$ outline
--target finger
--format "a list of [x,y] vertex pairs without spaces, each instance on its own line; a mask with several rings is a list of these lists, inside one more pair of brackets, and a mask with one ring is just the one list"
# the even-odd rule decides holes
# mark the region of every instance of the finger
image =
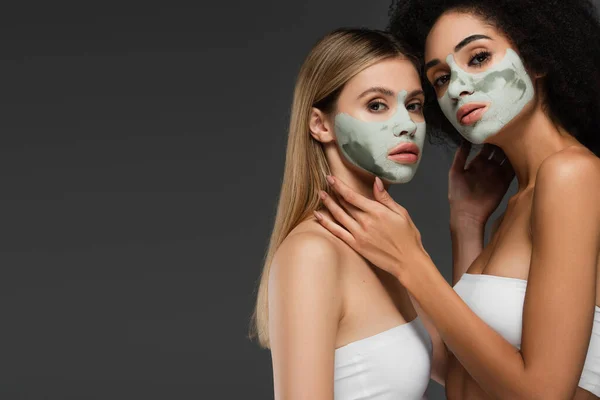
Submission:
[[334,235],[342,240],[352,247],[354,246],[355,240],[351,233],[327,217],[317,211],[314,211],[314,214],[318,222],[325,228]]
[[359,209],[346,201],[341,197],[334,194],[338,202],[343,209],[355,220],[360,224],[361,222],[361,217],[363,216],[364,212]]
[[490,158],[494,156],[495,152],[494,146],[485,143],[477,154],[469,163],[467,169],[480,166],[487,162]]
[[359,209],[365,211],[369,210],[372,206],[374,202],[359,194],[350,188],[343,182],[339,179],[335,178],[332,176],[328,176],[327,179],[330,185],[340,197],[341,197],[349,203],[353,205]]
[[498,162],[498,164],[504,168],[507,168],[512,169],[512,165],[511,165],[509,160],[505,153],[502,149],[498,147],[495,158]]
[[470,152],[471,147],[471,143],[465,140],[457,150],[452,164],[451,169],[456,171],[460,171],[464,170],[467,159]]
[[502,169],[507,170],[513,173],[514,173],[514,170],[510,161],[507,157],[505,157],[500,164],[502,168]]
[[335,198],[341,207],[357,222],[359,226],[364,227],[365,217],[366,216],[365,212],[359,209],[346,201],[340,196],[334,193],[330,195]]
[[506,158],[506,156],[502,149],[501,148],[496,146],[495,149],[495,151],[492,157],[490,157],[491,159],[492,160],[496,162],[500,165],[501,165],[505,162]]
[[510,162],[507,157],[506,157],[500,165],[502,170],[505,174],[507,178],[512,180],[513,177],[514,179],[515,173],[514,168]]
[[482,147],[481,151],[480,152],[482,156],[483,157],[490,158],[494,156],[497,152],[501,151],[497,146],[487,143],[485,143]]
[[333,198],[323,191],[321,191],[320,194],[321,201],[339,223],[349,231],[352,233],[357,232],[360,228],[359,224],[339,205],[335,202]]
[[391,210],[397,213],[401,213],[405,209],[397,203],[393,199],[389,194],[389,193],[384,187],[382,182],[379,177],[376,177],[373,189],[374,196],[376,200]]

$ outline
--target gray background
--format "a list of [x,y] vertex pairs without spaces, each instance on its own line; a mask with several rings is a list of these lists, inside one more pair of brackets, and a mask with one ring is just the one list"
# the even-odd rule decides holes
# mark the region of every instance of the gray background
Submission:
[[[0,13],[0,207],[0,399],[272,399],[271,356],[246,338],[256,284],[271,227],[283,169],[286,132],[294,80],[304,56],[319,37],[339,26],[385,27],[389,1],[305,1],[296,3],[264,0],[239,1],[188,6],[110,5],[81,2],[70,7],[13,5]],[[448,232],[447,173],[453,154],[439,147],[427,146],[420,170],[412,183],[394,188],[391,194],[408,209],[422,233],[426,247],[446,277],[450,276],[450,244]],[[443,399],[442,389],[432,384],[429,399]]]

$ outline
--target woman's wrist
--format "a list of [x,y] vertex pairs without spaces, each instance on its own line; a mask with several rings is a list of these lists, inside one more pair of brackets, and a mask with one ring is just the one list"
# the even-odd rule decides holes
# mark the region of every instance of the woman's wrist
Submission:
[[404,268],[399,269],[396,277],[407,290],[412,293],[414,292],[424,285],[426,286],[431,280],[434,275],[439,274],[439,271],[431,259],[426,253],[424,256],[417,257],[411,261],[410,269]]
[[403,257],[403,261],[398,261],[397,268],[395,268],[393,275],[399,280],[402,285],[408,288],[409,282],[419,281],[422,278],[418,275],[427,274],[429,269],[434,268],[432,269],[438,270],[426,251],[423,248],[422,250],[410,257]]
[[452,223],[450,223],[450,234],[453,239],[464,240],[468,240],[471,238],[478,238],[484,234],[485,228],[485,224],[465,223],[461,221]]
[[450,230],[457,233],[462,232],[469,232],[473,231],[477,232],[484,229],[488,219],[489,219],[489,216],[479,216],[463,211],[455,211],[451,209],[450,214]]

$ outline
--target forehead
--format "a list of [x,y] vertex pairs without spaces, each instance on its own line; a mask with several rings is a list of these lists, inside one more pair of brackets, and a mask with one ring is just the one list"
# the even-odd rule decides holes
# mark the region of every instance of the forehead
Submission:
[[455,46],[467,37],[477,34],[483,34],[493,38],[497,37],[499,34],[496,29],[489,25],[480,17],[473,14],[462,12],[449,12],[441,16],[435,23],[427,37],[425,48],[425,60],[426,62],[436,58],[444,60],[447,55],[453,53]]
[[395,91],[419,89],[421,85],[418,73],[413,64],[405,58],[396,57],[386,59],[378,62],[368,67],[357,74],[347,83],[345,92],[350,92],[361,91],[371,87],[385,87]]

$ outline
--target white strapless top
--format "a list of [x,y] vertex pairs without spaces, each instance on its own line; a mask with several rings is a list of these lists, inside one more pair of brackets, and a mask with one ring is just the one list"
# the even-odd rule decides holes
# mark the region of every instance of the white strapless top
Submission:
[[421,321],[418,317],[412,321],[395,327],[370,337],[356,341],[335,350],[334,395],[335,400],[422,400],[430,379],[430,374],[432,354],[432,342]]
[[[523,310],[527,281],[519,279],[487,275],[465,273],[453,288],[456,292],[472,310],[476,314],[492,328],[514,346],[520,350],[521,344]],[[600,397],[600,307],[596,306],[594,317],[593,328],[583,371],[578,386]]]

